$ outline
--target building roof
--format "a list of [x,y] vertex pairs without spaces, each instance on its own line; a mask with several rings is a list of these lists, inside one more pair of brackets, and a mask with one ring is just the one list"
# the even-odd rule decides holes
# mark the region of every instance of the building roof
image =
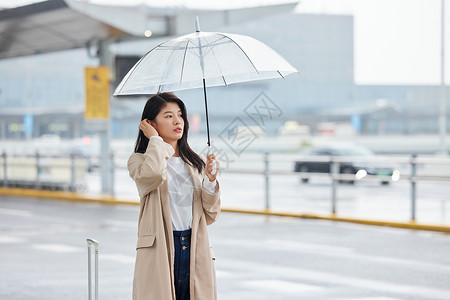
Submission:
[[193,7],[178,7],[168,4],[162,4],[157,1],[140,5],[110,5],[84,1],[70,0],[50,0],[4,10],[0,10],[0,59],[12,57],[36,54],[84,47],[90,44],[98,44],[99,40],[133,37],[143,38],[145,31],[151,31],[152,37],[182,34],[194,31],[194,21],[197,14],[201,19],[202,29],[215,28],[220,25],[237,23],[245,20],[269,15],[275,12],[293,10],[298,3],[294,1],[285,3],[260,6],[225,9],[215,9],[209,8],[201,9]]
[[15,8],[0,11],[0,59],[4,58],[36,54],[55,51],[84,47],[88,41],[96,39],[103,39],[114,36],[121,36],[126,35],[126,33],[105,23],[89,17],[69,8],[65,1],[61,0],[48,0],[50,1],[41,2]]

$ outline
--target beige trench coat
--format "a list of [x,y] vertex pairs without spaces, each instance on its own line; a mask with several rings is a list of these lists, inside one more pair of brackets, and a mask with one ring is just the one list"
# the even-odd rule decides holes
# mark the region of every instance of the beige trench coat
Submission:
[[[167,159],[175,153],[172,146],[158,139],[150,139],[148,146],[145,153],[133,153],[128,160],[128,168],[130,176],[136,183],[140,198],[140,211],[139,215],[137,249],[133,287],[133,300],[175,300],[174,279],[174,247],[166,171]],[[213,253],[210,244],[207,230],[207,226],[216,220],[220,212],[220,193],[218,181],[214,195],[207,193],[203,187],[202,182],[205,174],[199,174],[196,168],[186,164],[192,179],[194,188],[192,229],[190,263],[190,290],[191,300],[210,300],[217,299],[216,279]]]

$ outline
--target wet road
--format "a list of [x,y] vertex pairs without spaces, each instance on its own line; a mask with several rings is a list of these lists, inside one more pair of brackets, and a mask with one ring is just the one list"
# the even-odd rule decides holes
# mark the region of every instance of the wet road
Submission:
[[[450,235],[437,233],[311,220],[223,213],[218,222],[209,227],[211,240],[215,252],[219,292],[219,299],[353,299],[357,300],[394,299],[450,299]],[[65,202],[37,199],[0,196],[0,299],[17,300],[87,299],[87,257],[86,238],[91,237],[100,241],[100,299],[117,300],[130,299],[134,262],[138,210],[137,206],[114,206]]]

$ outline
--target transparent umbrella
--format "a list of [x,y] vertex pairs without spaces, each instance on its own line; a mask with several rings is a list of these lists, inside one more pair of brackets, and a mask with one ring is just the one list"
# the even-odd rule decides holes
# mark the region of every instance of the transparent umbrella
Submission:
[[225,86],[234,83],[266,79],[281,78],[298,71],[292,66],[279,54],[263,43],[253,38],[243,35],[213,32],[200,32],[197,18],[196,26],[197,32],[175,38],[162,43],[154,48],[142,57],[125,76],[114,92],[114,96],[121,95],[152,94],[163,92],[191,89],[203,87],[206,113],[208,143],[210,147],[209,123],[207,105],[206,86]]

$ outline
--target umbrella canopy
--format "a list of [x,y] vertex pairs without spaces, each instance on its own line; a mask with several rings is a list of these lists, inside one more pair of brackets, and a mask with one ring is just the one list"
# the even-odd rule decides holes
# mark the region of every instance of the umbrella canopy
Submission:
[[142,57],[128,73],[116,89],[114,95],[153,94],[164,92],[198,88],[206,86],[221,86],[241,82],[277,78],[282,78],[298,71],[293,67],[280,55],[268,46],[253,38],[243,35],[213,32],[195,32],[165,42],[157,46]]
[[[298,71],[287,62],[282,56],[266,45],[248,36],[233,34],[213,32],[200,32],[198,18],[196,24],[197,31],[165,42],[155,47],[140,59],[127,74],[115,90],[114,95],[152,94],[203,87],[205,104],[208,144],[209,148],[208,153],[211,151],[206,90],[206,86],[221,86],[241,82],[277,78],[282,78]],[[213,169],[211,173],[214,174],[216,170],[214,161]]]

